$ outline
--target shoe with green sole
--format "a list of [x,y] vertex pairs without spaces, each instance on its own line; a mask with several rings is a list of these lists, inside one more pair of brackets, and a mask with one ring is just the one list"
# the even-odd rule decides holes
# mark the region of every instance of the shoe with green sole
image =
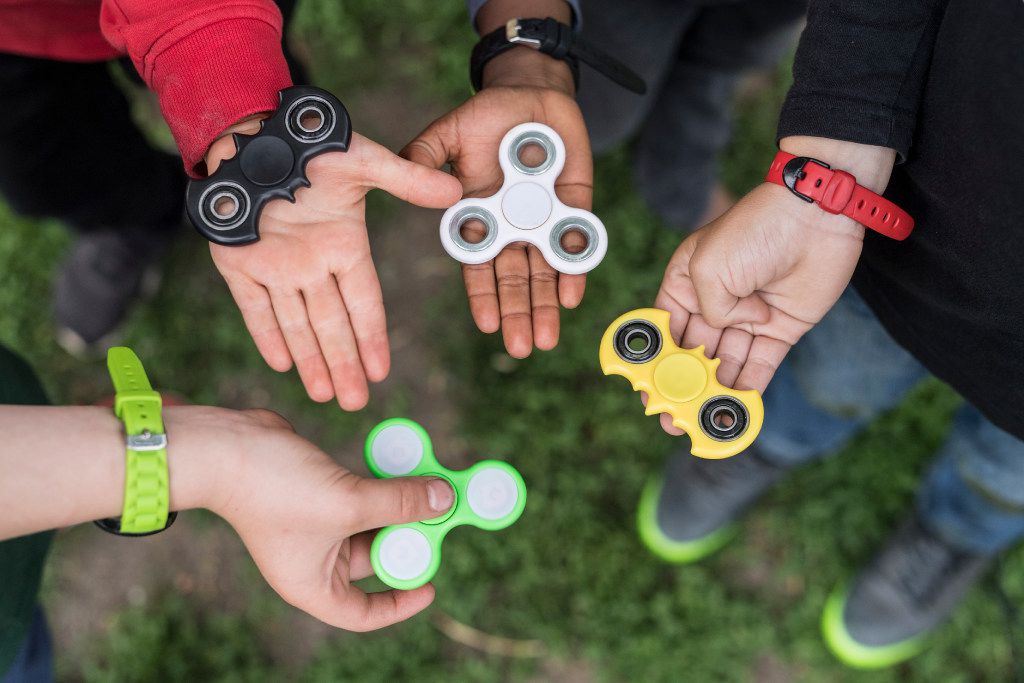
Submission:
[[953,547],[928,529],[915,516],[903,524],[885,547],[849,585],[837,588],[829,597],[823,610],[821,623],[824,642],[837,658],[848,666],[860,669],[881,669],[903,662],[917,655],[927,646],[930,634],[947,619],[992,562],[994,556],[973,554]]
[[784,475],[784,470],[766,461],[752,448],[739,455],[721,460],[702,459],[683,452],[671,457],[661,475],[650,480],[643,491],[639,502],[637,520],[639,536],[651,552],[670,563],[685,564],[696,562],[715,553],[735,537],[738,532],[736,521],[740,515]]

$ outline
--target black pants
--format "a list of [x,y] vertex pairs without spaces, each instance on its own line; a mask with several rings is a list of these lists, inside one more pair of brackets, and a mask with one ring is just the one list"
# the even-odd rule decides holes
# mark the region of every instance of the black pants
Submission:
[[[0,53],[0,193],[16,212],[30,217],[59,219],[78,230],[133,227],[160,230],[176,228],[182,221],[186,177],[179,157],[154,149],[132,121],[129,102],[113,76],[114,64],[62,62]],[[296,82],[305,82],[302,70],[286,51],[286,57]],[[294,10],[295,0],[278,2],[287,23]],[[138,81],[132,64],[122,59],[125,74]]]

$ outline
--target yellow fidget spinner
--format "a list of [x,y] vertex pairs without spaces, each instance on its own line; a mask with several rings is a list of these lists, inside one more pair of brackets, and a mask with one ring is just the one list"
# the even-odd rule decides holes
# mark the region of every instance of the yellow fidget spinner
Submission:
[[764,416],[763,402],[756,390],[739,391],[722,386],[717,380],[716,373],[721,359],[708,359],[704,354],[704,345],[693,349],[682,349],[673,342],[669,329],[670,313],[661,309],[645,308],[626,312],[610,325],[602,338],[599,355],[603,374],[624,376],[630,381],[634,390],[648,392],[646,415],[665,413],[671,414],[673,425],[686,431],[691,439],[692,455],[712,459],[726,458],[739,454],[751,444],[760,431]]

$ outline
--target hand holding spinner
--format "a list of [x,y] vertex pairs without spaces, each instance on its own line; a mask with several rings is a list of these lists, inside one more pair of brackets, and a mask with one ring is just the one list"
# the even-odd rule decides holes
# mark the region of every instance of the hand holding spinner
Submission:
[[450,530],[460,525],[469,524],[485,530],[499,530],[511,525],[520,517],[526,502],[525,483],[517,470],[506,463],[494,460],[484,460],[465,470],[457,471],[448,470],[439,464],[434,454],[429,436],[419,424],[405,418],[392,418],[379,423],[368,435],[365,446],[365,459],[370,471],[378,478],[409,476],[427,476],[444,478],[453,486],[454,503],[447,513],[435,519],[386,527],[377,534],[371,546],[371,564],[377,576],[390,587],[407,590],[426,584],[436,573],[441,563],[441,542]]
[[645,391],[648,395],[646,415],[669,413],[672,418],[672,424],[690,434],[692,454],[703,458],[718,459],[737,455],[751,444],[761,429],[764,413],[761,397],[756,390],[739,391],[722,386],[715,376],[721,359],[708,359],[704,354],[704,345],[693,349],[682,349],[675,344],[669,331],[670,313],[663,310],[647,308],[633,310],[619,317],[607,329],[602,339],[599,354],[602,369],[605,375],[617,374],[628,378],[635,391]]
[[[565,274],[580,274],[590,271],[600,263],[607,251],[607,235],[602,222],[591,212],[564,205],[555,194],[555,182],[564,166],[566,153],[564,143],[553,129],[540,123],[524,123],[513,128],[503,137],[499,150],[499,162],[504,175],[504,182],[500,190],[490,197],[463,199],[445,212],[440,227],[441,243],[450,256],[464,264],[480,264],[494,259],[504,247],[513,242],[527,242],[537,247],[552,268]],[[520,151],[531,145],[542,147],[546,158],[536,166],[529,166],[520,158]],[[464,225],[475,220],[483,224],[485,232],[482,239],[475,243],[467,241],[462,234]],[[583,237],[586,243],[581,250],[575,253],[566,249],[562,241],[573,232]]]

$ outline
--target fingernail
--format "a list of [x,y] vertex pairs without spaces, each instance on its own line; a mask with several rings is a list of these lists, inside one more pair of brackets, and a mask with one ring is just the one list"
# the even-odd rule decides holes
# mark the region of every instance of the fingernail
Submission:
[[447,511],[452,505],[454,498],[454,493],[450,485],[447,481],[440,479],[435,479],[429,482],[427,489],[428,495],[428,501],[431,509],[440,512]]

